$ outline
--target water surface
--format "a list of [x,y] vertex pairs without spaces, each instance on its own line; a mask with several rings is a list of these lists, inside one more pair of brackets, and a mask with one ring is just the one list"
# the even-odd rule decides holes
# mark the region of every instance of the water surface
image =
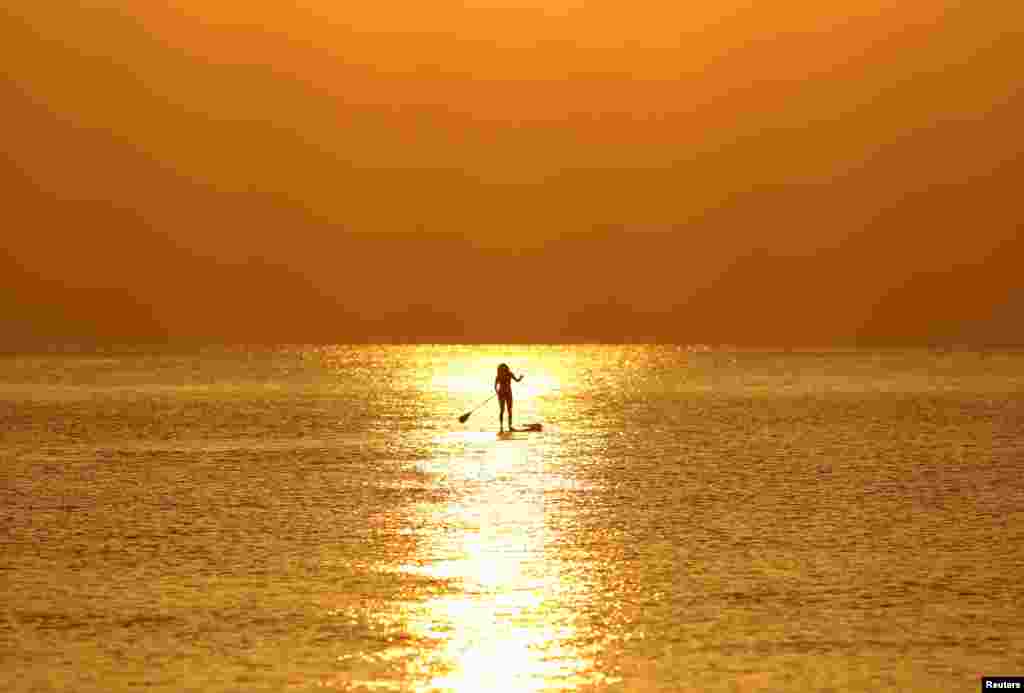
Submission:
[[[149,351],[13,356],[0,359],[0,684],[11,691],[232,690],[556,691],[976,690],[981,674],[1024,674],[1024,354],[1017,352],[858,351],[788,352],[701,350],[667,346],[359,346]],[[459,425],[457,417],[487,397],[500,361],[527,375],[516,388],[516,422],[544,422],[544,432],[498,437],[496,403]]]

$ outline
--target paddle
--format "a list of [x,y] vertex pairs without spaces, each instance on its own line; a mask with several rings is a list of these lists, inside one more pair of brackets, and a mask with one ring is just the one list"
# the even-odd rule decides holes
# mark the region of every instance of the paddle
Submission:
[[460,423],[465,423],[468,419],[472,413],[479,409],[486,404],[495,397],[497,393],[493,394],[486,400],[472,409],[461,416],[458,419]]

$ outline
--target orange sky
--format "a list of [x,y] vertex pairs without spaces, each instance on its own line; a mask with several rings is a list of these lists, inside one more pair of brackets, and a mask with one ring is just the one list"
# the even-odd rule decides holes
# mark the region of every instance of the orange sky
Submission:
[[1020,236],[1022,11],[1011,3],[737,2],[699,4],[570,0],[259,4],[215,0],[81,5],[47,0],[8,8],[0,26],[8,67],[1,89],[7,128],[0,178],[9,192],[0,269],[0,307],[9,317],[11,341],[161,339],[296,341],[386,339],[495,341],[647,339],[777,345],[854,343],[1024,342]]

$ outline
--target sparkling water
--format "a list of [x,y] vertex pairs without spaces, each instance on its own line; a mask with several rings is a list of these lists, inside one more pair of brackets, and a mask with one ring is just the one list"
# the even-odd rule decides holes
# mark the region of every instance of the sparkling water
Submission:
[[[752,351],[668,346],[365,346],[141,350],[13,356],[0,359],[0,685],[4,691],[155,691],[366,690],[419,691],[975,691],[983,674],[1024,674],[1024,353],[1008,351]],[[489,397],[500,361],[526,377],[514,387],[516,424],[543,423],[543,432],[499,436],[496,399],[459,424],[458,417]]]

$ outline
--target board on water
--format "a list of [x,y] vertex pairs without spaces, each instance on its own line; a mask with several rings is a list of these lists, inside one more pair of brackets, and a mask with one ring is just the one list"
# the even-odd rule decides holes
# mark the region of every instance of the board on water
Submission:
[[512,432],[541,432],[543,428],[542,424],[538,423],[534,423],[518,428],[510,428],[509,430]]

